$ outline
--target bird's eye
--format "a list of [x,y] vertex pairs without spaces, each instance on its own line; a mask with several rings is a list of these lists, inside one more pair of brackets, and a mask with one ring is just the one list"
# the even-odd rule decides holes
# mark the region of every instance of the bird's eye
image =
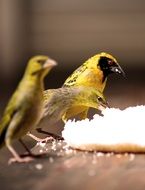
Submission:
[[112,61],[110,59],[108,62],[109,65],[112,65]]
[[108,65],[110,66],[114,65],[114,61],[112,60],[108,60]]
[[102,102],[104,100],[100,97],[98,97],[98,101]]
[[45,61],[46,60],[41,60],[43,59],[39,60],[38,59],[38,63],[42,64],[43,65]]

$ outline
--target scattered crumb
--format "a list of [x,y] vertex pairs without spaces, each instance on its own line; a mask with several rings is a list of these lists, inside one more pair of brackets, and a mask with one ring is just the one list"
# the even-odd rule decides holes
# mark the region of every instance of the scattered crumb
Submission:
[[129,157],[127,156],[130,154],[126,153],[124,155],[125,157]]
[[36,164],[35,167],[36,169],[41,170],[42,170],[43,166],[42,164]]
[[56,148],[57,144],[55,140],[54,142],[53,140],[51,148],[53,151],[56,151],[57,147]]
[[41,149],[40,148],[39,153],[43,153],[43,150]]
[[105,156],[107,157],[111,157],[111,153],[106,153]]
[[129,161],[133,161],[135,158],[135,154],[130,154]]
[[54,159],[51,157],[49,157],[49,162],[52,163],[54,162]]
[[97,155],[97,157],[103,157],[104,155],[104,153],[100,152],[98,152]]
[[122,156],[122,154],[116,154],[117,159],[118,158],[121,158]]
[[38,142],[37,145],[41,147],[45,147],[46,145],[46,143],[44,142]]

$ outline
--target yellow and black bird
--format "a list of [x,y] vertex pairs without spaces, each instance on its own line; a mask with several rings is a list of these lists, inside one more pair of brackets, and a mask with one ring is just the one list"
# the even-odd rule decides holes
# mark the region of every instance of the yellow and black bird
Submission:
[[52,67],[56,65],[55,61],[46,56],[40,55],[42,56],[36,56],[30,59],[27,66],[23,77],[11,98],[9,101],[2,118],[0,124],[0,147],[4,146],[5,145],[7,147],[14,157],[14,158],[9,161],[25,162],[29,162],[32,158],[27,156],[22,158],[16,151],[13,147],[11,142],[15,139],[19,139],[22,144],[24,145],[22,140],[21,138],[34,128],[38,123],[42,115],[44,98],[43,95],[44,86],[43,81],[44,78],[51,69]]
[[[67,78],[63,85],[63,87],[82,86],[92,87],[103,93],[104,89],[106,85],[108,75],[112,74],[113,73],[117,73],[122,75],[125,76],[125,74],[123,70],[120,66],[115,58],[111,55],[107,53],[102,52],[90,58],[77,69]],[[88,111],[90,106],[77,106],[77,105],[74,107],[70,107],[65,114],[63,118],[66,120],[71,117],[73,117],[77,115],[81,118],[79,119],[85,119],[87,116]]]

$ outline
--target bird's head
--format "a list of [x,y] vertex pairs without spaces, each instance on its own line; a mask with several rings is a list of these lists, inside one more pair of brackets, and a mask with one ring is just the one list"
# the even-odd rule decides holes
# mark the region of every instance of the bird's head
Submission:
[[56,61],[52,59],[47,56],[41,55],[37,56],[35,56],[30,59],[28,65],[27,69],[26,70],[26,74],[28,74],[34,76],[39,76],[43,78],[44,78],[51,69],[53,67],[57,65]]
[[105,79],[109,74],[116,73],[120,74],[124,76],[125,76],[125,74],[123,70],[120,66],[115,58],[111,55],[107,53],[102,52],[102,53],[99,54],[98,66],[102,71],[104,75],[104,79],[102,80],[106,80]]

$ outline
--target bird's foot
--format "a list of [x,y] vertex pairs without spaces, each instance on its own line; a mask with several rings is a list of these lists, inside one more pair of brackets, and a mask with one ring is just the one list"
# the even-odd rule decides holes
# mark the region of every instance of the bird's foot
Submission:
[[45,157],[47,154],[46,153],[42,153],[38,154],[40,153],[36,154],[30,153],[24,153],[26,154],[22,154],[18,157],[14,157],[9,159],[8,163],[10,166],[10,164],[18,162],[19,163],[27,163],[33,161],[35,159],[37,159]]
[[54,138],[51,136],[44,138],[43,139],[36,136],[30,133],[28,133],[28,137],[29,136],[39,143],[45,143],[54,141]]
[[51,137],[47,137],[42,139],[41,138],[37,139],[37,143],[44,143],[51,142],[55,140],[54,138],[50,136]]
[[48,135],[50,136],[46,137],[46,140],[48,138],[49,139],[50,138],[52,140],[64,140],[64,138],[60,136],[53,133],[48,132],[41,129],[42,128],[37,128],[37,130],[36,128],[37,132]]
[[16,162],[21,163],[26,163],[30,162],[34,160],[34,158],[30,156],[25,156],[27,157],[14,157],[9,159],[8,163],[9,165]]

